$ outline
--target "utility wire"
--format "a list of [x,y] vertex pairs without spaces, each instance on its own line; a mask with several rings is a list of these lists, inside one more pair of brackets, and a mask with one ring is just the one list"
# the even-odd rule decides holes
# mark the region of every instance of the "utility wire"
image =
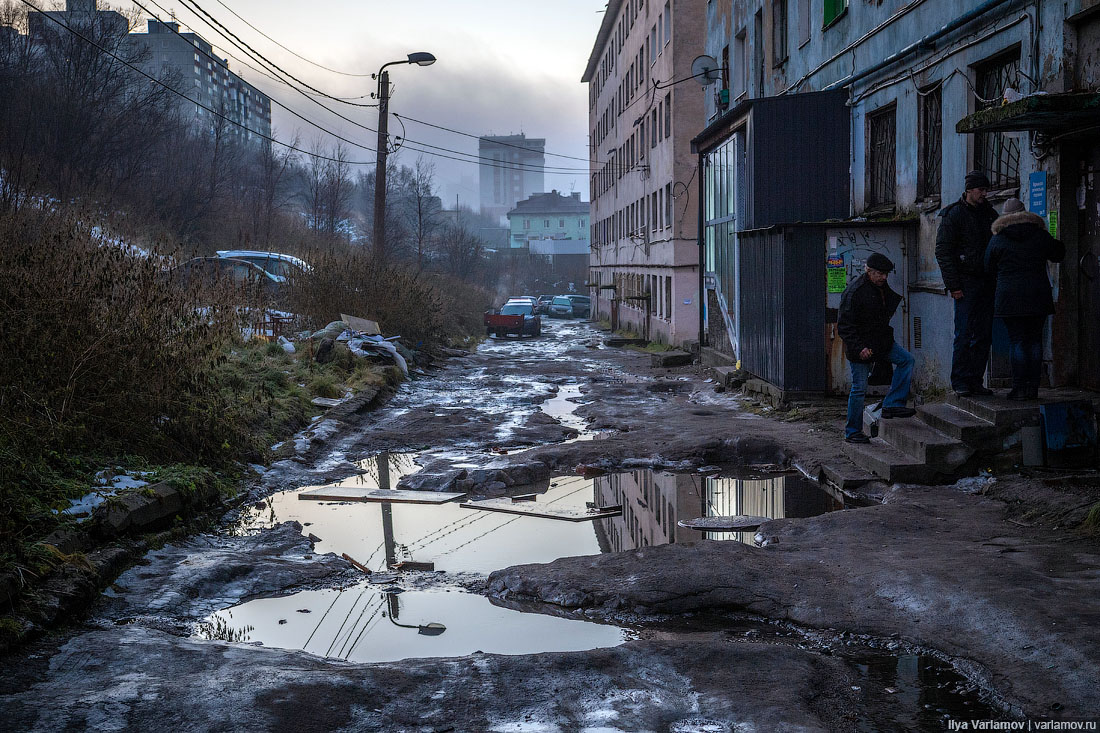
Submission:
[[[281,141],[273,137],[252,129],[241,123],[189,97],[178,90],[121,58],[117,55],[41,9],[28,0],[19,0],[55,24],[151,81],[211,114],[224,120],[260,138],[305,155],[333,162],[341,162],[351,165],[376,165],[375,161],[357,161],[341,160],[308,151]],[[306,120],[323,130],[316,123]]]
[[[267,95],[273,103],[282,108],[291,114],[324,133],[332,137],[364,150],[373,152],[374,148],[362,144],[340,135],[322,126],[281,102],[271,95]],[[219,65],[223,62],[210,53],[194,45],[194,49]],[[140,0],[133,0],[134,4],[162,23],[157,15],[141,4]],[[329,109],[316,100],[311,98],[307,93],[287,83],[287,85],[304,95],[327,110]],[[168,12],[155,0],[148,0],[164,12]],[[171,26],[166,26],[172,29],[174,33],[182,38],[183,33]],[[375,162],[363,162],[362,165],[373,165]],[[344,119],[354,123],[354,120],[338,115]],[[313,156],[313,153],[306,153]]]
[[355,74],[334,69],[315,62],[293,51],[265,33],[244,18],[227,5],[221,0],[215,0],[223,7],[247,26],[258,33],[263,37],[294,56],[299,59],[319,68],[336,74],[358,78],[369,78],[373,76],[372,74]]
[[[540,166],[517,163],[511,163],[413,140],[404,141],[465,157],[459,158],[445,155],[421,148],[417,152],[467,163],[479,162],[490,167],[511,170],[548,172],[554,174],[587,173],[590,169]],[[267,59],[242,41],[215,18],[205,11],[192,0],[180,0],[186,5],[193,5],[211,20],[200,19],[209,27],[243,52],[307,88],[329,99],[339,99],[302,82]],[[361,123],[334,110],[313,97],[306,91],[284,80],[282,82],[328,112],[345,121],[368,132],[377,134],[377,130]],[[296,116],[326,133],[353,146],[367,150],[374,148],[355,142],[323,128],[269,95],[276,104]],[[135,5],[151,15],[156,16],[138,0],[134,0]],[[163,7],[154,0],[148,0],[165,12]],[[361,107],[373,107],[378,105],[354,105]],[[182,36],[181,32],[173,29],[176,34]],[[208,58],[214,58],[211,54],[207,53]]]

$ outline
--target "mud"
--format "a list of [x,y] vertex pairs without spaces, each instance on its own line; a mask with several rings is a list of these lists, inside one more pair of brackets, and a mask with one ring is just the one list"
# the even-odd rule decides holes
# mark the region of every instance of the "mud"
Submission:
[[[0,707],[12,729],[213,730],[390,730],[463,731],[666,730],[671,731],[944,729],[947,714],[930,687],[906,691],[879,673],[884,663],[850,653],[854,635],[900,670],[912,648],[955,668],[983,701],[962,700],[982,717],[1088,718],[1100,711],[1097,544],[1059,525],[1073,513],[1066,499],[1061,519],[1029,527],[1017,505],[1049,494],[1040,481],[1016,479],[1010,503],[949,487],[869,487],[885,504],[762,525],[762,548],[735,541],[676,544],[506,568],[485,576],[458,572],[406,574],[398,583],[427,591],[449,582],[521,611],[630,626],[638,638],[613,648],[512,655],[473,653],[458,657],[357,664],[253,644],[193,638],[196,622],[245,600],[350,586],[363,577],[335,555],[318,555],[305,535],[316,528],[284,524],[242,535],[230,534],[242,512],[226,517],[226,531],[156,550],[120,578],[86,621],[0,661]],[[789,423],[758,416],[736,394],[718,393],[694,367],[651,368],[649,354],[591,347],[594,331],[576,322],[562,322],[540,339],[489,343],[475,354],[449,359],[429,376],[404,385],[384,407],[365,413],[350,411],[320,421],[287,448],[288,456],[264,472],[250,489],[253,501],[284,491],[348,478],[361,470],[355,462],[384,451],[416,452],[424,470],[401,478],[401,486],[433,490],[453,488],[490,495],[543,486],[552,476],[647,467],[687,470],[718,464],[813,467],[839,452],[839,424]],[[742,633],[731,611],[786,628],[772,639]],[[577,408],[558,418],[541,408],[566,387]]]

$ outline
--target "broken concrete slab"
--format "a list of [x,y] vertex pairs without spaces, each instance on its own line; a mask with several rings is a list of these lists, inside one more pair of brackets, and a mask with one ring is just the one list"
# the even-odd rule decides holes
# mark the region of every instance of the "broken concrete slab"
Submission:
[[669,351],[655,353],[651,355],[651,366],[658,368],[669,368],[690,365],[693,361],[693,356],[689,353],[679,350],[667,350]]
[[489,499],[471,502],[465,502],[459,505],[464,508],[521,515],[540,518],[553,519],[574,522],[589,521],[622,515],[622,506],[604,507],[593,510],[587,510],[565,507],[557,507],[546,504],[539,504],[535,502],[524,502],[516,503],[509,497],[495,499]]
[[412,504],[442,504],[465,496],[465,492],[447,492],[381,489],[332,486],[324,487],[298,493],[298,500],[325,501],[345,501],[375,503],[382,502]]
[[701,531],[744,531],[755,530],[761,525],[773,519],[768,517],[747,515],[734,515],[732,516],[709,516],[677,521],[678,526]]

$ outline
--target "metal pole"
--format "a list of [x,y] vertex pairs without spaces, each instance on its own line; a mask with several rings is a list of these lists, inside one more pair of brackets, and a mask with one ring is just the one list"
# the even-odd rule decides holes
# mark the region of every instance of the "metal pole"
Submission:
[[385,221],[387,160],[388,152],[388,104],[389,94],[388,71],[382,70],[378,76],[379,117],[376,156],[376,165],[373,236],[373,248],[376,261],[384,259],[386,246],[385,242],[386,232]]

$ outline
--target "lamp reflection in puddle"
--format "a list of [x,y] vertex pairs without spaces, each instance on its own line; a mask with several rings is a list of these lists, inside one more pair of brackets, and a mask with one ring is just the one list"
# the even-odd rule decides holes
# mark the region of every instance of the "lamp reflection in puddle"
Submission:
[[435,622],[419,625],[413,625],[398,623],[395,619],[399,618],[399,599],[396,593],[388,592],[386,595],[389,614],[385,614],[393,625],[404,628],[418,629],[418,634],[428,636],[436,636],[440,635],[446,631],[446,626],[441,623]]

